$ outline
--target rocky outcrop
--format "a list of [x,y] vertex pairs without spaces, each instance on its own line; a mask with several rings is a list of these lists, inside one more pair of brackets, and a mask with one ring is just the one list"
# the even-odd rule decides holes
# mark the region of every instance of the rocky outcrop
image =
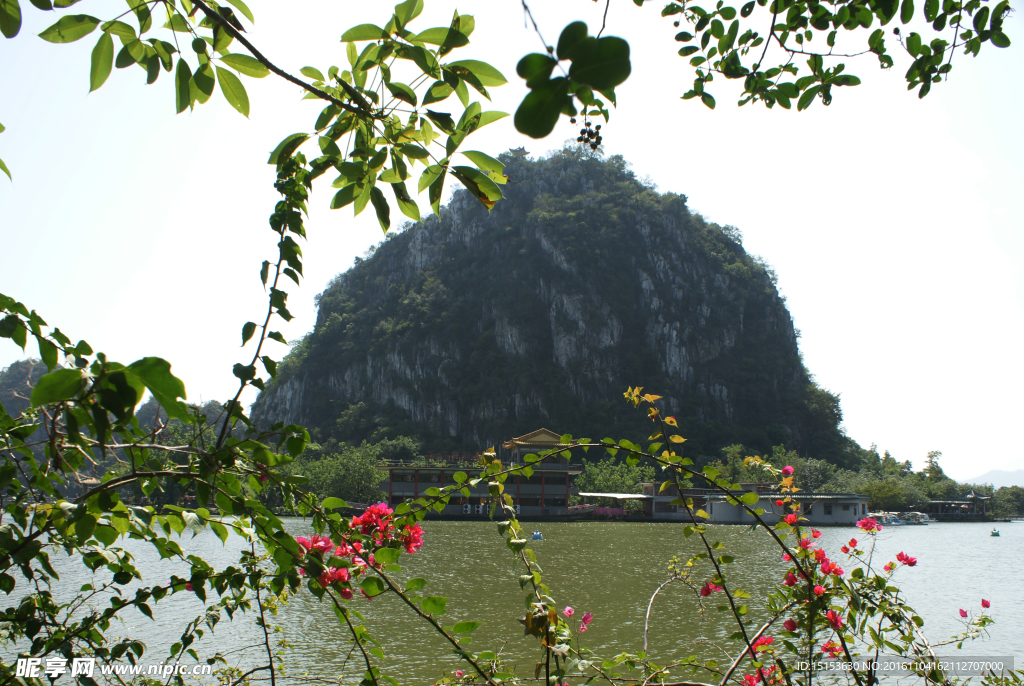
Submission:
[[605,161],[566,150],[542,161],[503,155],[509,179],[505,198],[489,214],[465,191],[456,192],[443,212],[392,235],[370,256],[339,277],[319,296],[317,326],[282,368],[291,371],[259,398],[252,412],[263,421],[296,422],[330,429],[338,415],[353,404],[395,409],[426,431],[468,444],[485,445],[544,426],[578,435],[646,430],[643,417],[621,400],[625,387],[640,385],[659,395],[700,450],[717,450],[722,440],[798,442],[807,375],[800,360],[794,326],[768,270],[723,229],[690,212],[682,195],[660,194],[638,181],[620,157]]

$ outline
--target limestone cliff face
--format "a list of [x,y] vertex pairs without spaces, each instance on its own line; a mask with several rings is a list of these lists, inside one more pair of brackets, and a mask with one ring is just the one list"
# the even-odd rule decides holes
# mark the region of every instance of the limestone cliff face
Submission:
[[320,297],[315,329],[282,366],[282,382],[261,395],[253,411],[260,420],[304,423],[345,434],[337,419],[359,402],[369,414],[392,413],[436,436],[482,446],[544,426],[575,435],[637,437],[648,432],[645,419],[621,398],[626,387],[639,385],[660,396],[699,450],[714,451],[729,441],[800,443],[806,373],[800,360],[793,323],[767,269],[724,230],[689,212],[684,196],[658,193],[639,182],[619,157],[604,161],[566,152],[541,161],[503,155],[509,177],[505,198],[489,213],[463,190],[441,212],[390,237],[368,258],[339,276]]

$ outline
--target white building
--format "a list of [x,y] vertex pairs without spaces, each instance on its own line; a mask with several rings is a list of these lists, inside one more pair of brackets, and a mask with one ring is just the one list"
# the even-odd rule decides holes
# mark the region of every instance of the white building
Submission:
[[[819,525],[853,525],[867,514],[868,497],[864,495],[841,493],[813,493],[801,492],[792,498],[801,505],[802,524]],[[705,509],[710,516],[710,523],[752,524],[755,520],[753,516],[740,505],[729,504],[724,495],[712,495],[707,498]],[[783,516],[792,512],[788,503],[783,508],[777,507],[776,502],[780,495],[776,493],[760,493],[758,503],[752,507],[761,507],[765,512],[761,517],[767,524],[774,524]]]

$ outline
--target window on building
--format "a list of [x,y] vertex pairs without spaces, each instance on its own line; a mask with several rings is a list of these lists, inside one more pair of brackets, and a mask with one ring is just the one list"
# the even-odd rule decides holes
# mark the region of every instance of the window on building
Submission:
[[833,515],[832,514],[832,505],[830,504],[824,504],[823,507],[823,511],[824,515],[829,516]]
[[842,510],[845,511],[849,511],[850,507],[850,505],[848,504],[843,504],[842,506]]
[[861,503],[861,515],[866,514],[866,504]]

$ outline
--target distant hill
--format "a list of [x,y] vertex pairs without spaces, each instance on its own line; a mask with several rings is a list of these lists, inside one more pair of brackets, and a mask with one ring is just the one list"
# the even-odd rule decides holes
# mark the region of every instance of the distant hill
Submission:
[[649,420],[622,399],[628,385],[662,396],[666,410],[677,417],[690,456],[714,455],[733,442],[767,453],[776,444],[840,465],[856,467],[860,448],[842,433],[839,397],[816,385],[801,360],[797,333],[770,268],[743,249],[738,229],[712,224],[688,208],[686,196],[658,192],[638,179],[621,157],[600,158],[568,148],[542,160],[502,154],[509,179],[505,196],[489,213],[465,191],[457,191],[442,212],[391,235],[370,256],[336,278],[318,298],[319,314],[314,331],[296,345],[280,368],[279,384],[262,393],[252,411],[259,422],[292,421],[316,428],[320,438],[354,442],[406,435],[423,439],[425,449],[479,449],[542,427],[579,436],[639,439],[651,432]]
[[1024,469],[1010,471],[1004,470],[992,470],[976,477],[963,480],[967,483],[986,484],[990,484],[997,488],[1013,486],[1024,487]]

